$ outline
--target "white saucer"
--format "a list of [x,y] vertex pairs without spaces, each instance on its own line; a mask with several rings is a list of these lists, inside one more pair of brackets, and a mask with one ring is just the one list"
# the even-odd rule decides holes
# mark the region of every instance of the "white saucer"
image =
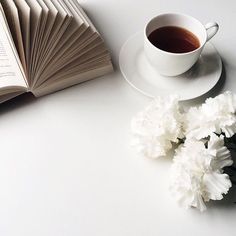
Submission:
[[139,32],[127,40],[127,41],[123,46],[120,52],[119,61],[120,68],[123,75],[127,82],[133,87],[145,95],[152,98],[160,95],[165,96],[171,94],[177,94],[180,96],[180,100],[189,100],[201,96],[213,88],[217,83],[220,78],[222,71],[222,64],[220,56],[214,46],[210,43],[206,44],[201,56],[196,64],[188,71],[180,76],[172,77],[168,77],[158,74],[152,66],[148,62],[145,57],[143,49],[143,32]]

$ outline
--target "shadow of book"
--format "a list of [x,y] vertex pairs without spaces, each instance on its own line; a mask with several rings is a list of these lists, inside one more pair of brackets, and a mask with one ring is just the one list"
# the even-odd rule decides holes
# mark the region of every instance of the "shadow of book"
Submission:
[[36,102],[37,100],[37,98],[31,93],[25,93],[23,94],[18,96],[12,99],[1,104],[0,105],[0,116],[9,112],[16,109],[20,109],[26,106],[31,105],[31,104]]

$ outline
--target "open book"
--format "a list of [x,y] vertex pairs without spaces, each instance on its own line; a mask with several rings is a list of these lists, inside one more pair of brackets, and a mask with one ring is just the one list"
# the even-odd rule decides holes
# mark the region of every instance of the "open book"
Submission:
[[113,70],[110,55],[101,36],[86,15],[80,6],[77,0],[0,0],[0,103],[26,92],[30,91],[36,96],[42,96],[88,80],[105,74]]

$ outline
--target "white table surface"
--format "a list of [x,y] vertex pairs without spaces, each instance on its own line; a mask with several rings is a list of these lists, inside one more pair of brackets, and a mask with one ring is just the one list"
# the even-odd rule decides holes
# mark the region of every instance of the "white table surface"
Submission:
[[[213,93],[229,89],[236,92],[236,32],[235,28],[236,16],[236,1],[210,0],[180,0],[176,1],[166,0],[148,0],[144,1],[126,0],[85,0],[81,2],[104,37],[112,53],[116,69],[115,73],[39,99],[26,95],[0,106],[0,236],[113,236],[192,235],[236,235],[236,205],[231,202],[236,199],[235,189],[231,191],[224,201],[208,204],[208,211],[202,214],[193,209],[186,211],[178,207],[168,193],[168,172],[171,162],[167,159],[153,161],[138,157],[129,144],[130,135],[129,130],[131,117],[148,103],[149,99],[135,91],[126,83],[119,72],[117,63],[120,48],[129,36],[142,29],[149,18],[163,12],[180,12],[193,15],[204,23],[214,20],[220,24],[220,31],[212,41],[220,52],[225,66],[225,73],[223,81]],[[201,103],[202,98],[191,103]]]

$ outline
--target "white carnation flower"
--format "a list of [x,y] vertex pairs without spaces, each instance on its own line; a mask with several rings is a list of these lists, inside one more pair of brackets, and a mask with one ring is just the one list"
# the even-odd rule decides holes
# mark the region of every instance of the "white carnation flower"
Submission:
[[236,132],[236,115],[235,117],[236,109],[236,95],[230,92],[226,92],[214,98],[208,98],[204,104],[198,108],[192,108],[186,113],[185,118],[184,126],[185,132],[187,138],[195,138],[198,140],[200,140],[207,137],[214,132],[218,134],[225,133],[226,137],[232,137]]
[[187,140],[186,143],[177,149],[173,164],[171,170],[171,177],[170,190],[180,205],[186,208],[195,207],[202,211],[206,209],[205,202],[212,200],[220,200],[223,198],[223,194],[227,194],[228,190],[232,185],[228,175],[223,173],[222,167],[233,165],[232,164],[230,153],[224,145],[224,141],[223,136],[219,137],[214,134],[211,137],[207,149],[203,141]]
[[211,162],[211,168],[214,170],[219,170],[227,166],[231,166],[233,163],[232,158],[231,160],[231,155],[228,149],[225,147],[224,138],[222,135],[220,137],[216,135],[213,133],[210,137],[210,139],[207,144],[208,146],[207,151],[208,149],[209,155],[210,153],[212,157]]
[[133,135],[132,144],[139,152],[148,157],[152,158],[156,158],[161,156],[165,156],[167,152],[172,148],[172,143],[177,143],[179,138],[183,138],[182,127],[182,116],[179,110],[179,105],[177,97],[173,96],[167,98],[159,97],[152,101],[150,105],[143,111],[139,113],[132,119],[131,126],[131,130]]

